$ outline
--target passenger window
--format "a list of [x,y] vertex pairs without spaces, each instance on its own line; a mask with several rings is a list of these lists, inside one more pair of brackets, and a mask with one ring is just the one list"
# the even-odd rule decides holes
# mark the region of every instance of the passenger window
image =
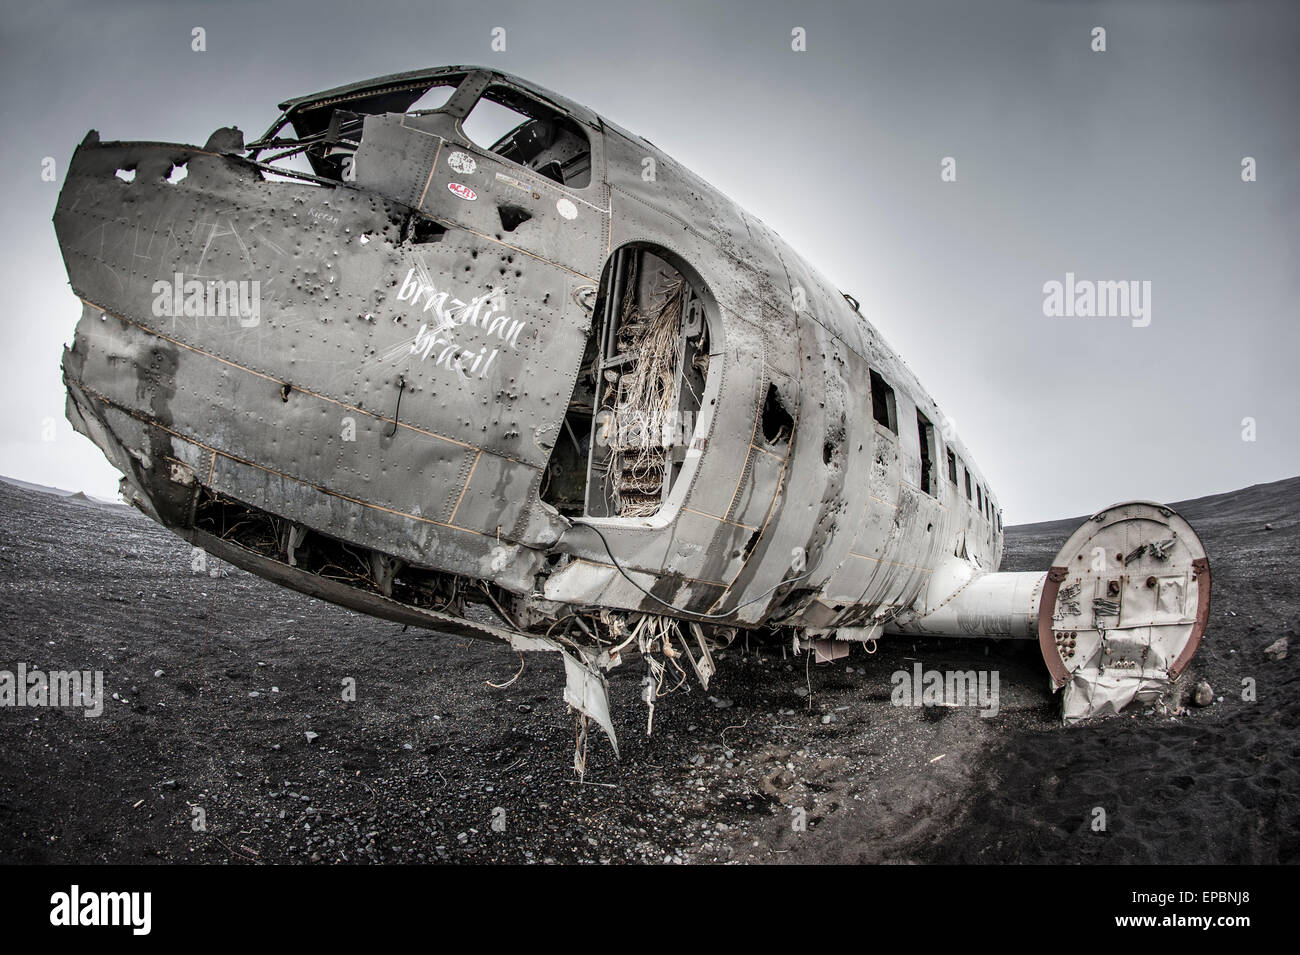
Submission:
[[880,424],[895,434],[898,433],[895,396],[893,388],[874,370],[869,372],[873,417]]
[[951,484],[958,485],[958,474],[955,454],[950,448],[947,452],[948,473]]
[[463,132],[474,144],[568,187],[583,188],[591,182],[591,151],[587,136],[579,124],[569,117],[512,89],[505,87],[488,87],[462,122]]
[[917,418],[920,452],[920,484],[923,492],[933,495],[937,494],[937,481],[933,424],[918,410]]
[[982,489],[979,485],[976,485],[976,496],[977,508],[982,514],[984,510],[984,505]]
[[973,500],[972,481],[970,472],[968,468],[963,468],[965,479],[965,493],[968,500]]

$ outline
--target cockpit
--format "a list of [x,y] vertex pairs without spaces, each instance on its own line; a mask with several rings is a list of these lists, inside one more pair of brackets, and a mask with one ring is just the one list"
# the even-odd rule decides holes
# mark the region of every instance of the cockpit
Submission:
[[527,88],[512,79],[487,70],[455,68],[388,76],[280,103],[281,114],[261,138],[247,146],[247,158],[271,171],[297,178],[350,182],[354,160],[364,138],[366,116],[404,113],[407,125],[453,140],[461,138],[566,187],[579,189],[591,184],[592,151],[588,131],[573,115],[587,112],[573,104],[558,104],[539,90]]

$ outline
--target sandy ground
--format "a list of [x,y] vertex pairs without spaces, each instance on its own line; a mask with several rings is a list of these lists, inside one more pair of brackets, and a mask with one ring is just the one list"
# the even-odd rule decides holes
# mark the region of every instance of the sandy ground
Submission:
[[[1062,729],[1035,646],[975,641],[883,641],[878,652],[819,665],[776,649],[736,646],[724,655],[708,695],[692,683],[659,704],[647,739],[638,663],[613,672],[610,686],[623,759],[594,737],[583,783],[572,771],[573,721],[561,699],[562,667],[546,654],[530,654],[521,678],[504,690],[520,659],[502,646],[409,630],[299,596],[210,559],[208,573],[193,570],[188,545],[127,508],[0,483],[0,669],[102,669],[107,703],[102,718],[60,709],[0,708],[0,862],[731,862],[1294,862],[1300,859],[1300,698],[1297,663],[1300,478],[1177,505],[1204,539],[1214,570],[1213,622],[1184,686],[1207,678],[1220,701],[1177,718],[1144,713]],[[892,707],[891,674],[919,662],[927,669],[998,669],[1001,711]],[[1078,520],[1009,528],[1006,570],[1045,568]],[[1275,663],[1262,650],[1283,635],[1294,651]],[[1256,681],[1257,702],[1242,701],[1242,678]],[[356,701],[342,699],[346,679],[356,681]],[[1093,831],[1097,807],[1105,811],[1106,829]]]

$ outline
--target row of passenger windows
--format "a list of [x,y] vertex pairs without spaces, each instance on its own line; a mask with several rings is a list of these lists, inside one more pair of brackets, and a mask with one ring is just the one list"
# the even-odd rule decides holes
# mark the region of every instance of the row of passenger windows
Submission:
[[[948,478],[953,485],[960,488],[959,471],[964,473],[965,496],[981,515],[1000,532],[1002,528],[1001,515],[991,498],[980,485],[973,483],[970,469],[960,462],[950,447],[947,451]],[[921,463],[921,490],[934,496],[938,496],[937,455],[938,444],[932,422],[918,409],[916,413]],[[897,406],[894,390],[875,370],[869,372],[873,418],[877,423],[898,435]]]
[[967,500],[974,505],[977,511],[1001,532],[1001,516],[988,493],[979,485],[973,483],[970,470],[957,457],[953,449],[948,449],[947,458],[949,477],[952,484],[960,486],[958,478],[959,470],[964,476],[964,489]]

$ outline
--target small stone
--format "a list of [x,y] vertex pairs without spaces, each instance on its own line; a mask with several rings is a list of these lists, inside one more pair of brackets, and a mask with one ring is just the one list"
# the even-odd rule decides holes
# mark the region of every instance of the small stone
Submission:
[[305,734],[306,740],[309,744],[318,738],[318,734],[314,732],[310,731],[306,731]]
[[1263,652],[1272,661],[1277,662],[1287,657],[1288,653],[1288,637],[1282,637],[1265,648]]
[[1201,681],[1196,685],[1193,697],[1193,701],[1196,705],[1201,707],[1208,706],[1214,701],[1214,695],[1211,686],[1205,681]]

